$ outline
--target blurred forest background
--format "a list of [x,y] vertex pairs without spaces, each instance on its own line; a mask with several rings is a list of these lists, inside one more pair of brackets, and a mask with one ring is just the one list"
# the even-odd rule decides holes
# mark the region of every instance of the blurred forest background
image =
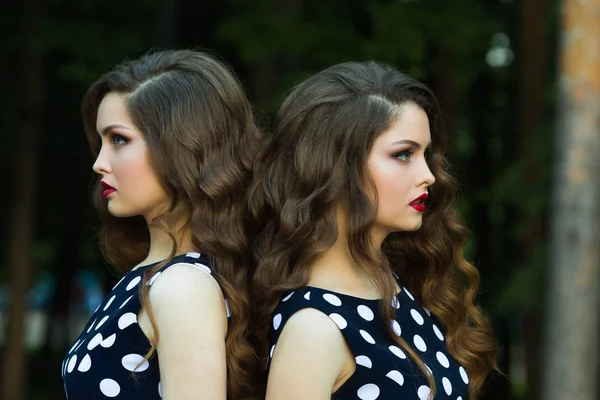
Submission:
[[[0,355],[2,362],[1,400],[49,400],[65,398],[60,377],[61,360],[103,295],[118,280],[99,255],[95,233],[97,225],[89,200],[93,161],[82,129],[79,108],[82,95],[90,83],[123,59],[136,57],[151,48],[190,47],[205,49],[227,61],[238,72],[266,126],[286,93],[296,82],[321,69],[341,61],[373,59],[392,65],[427,83],[437,94],[445,112],[452,145],[449,156],[461,184],[460,208],[473,236],[468,251],[482,273],[481,302],[494,324],[501,350],[501,367],[507,378],[496,376],[488,386],[483,399],[547,399],[543,394],[545,311],[551,258],[550,215],[555,162],[560,153],[555,150],[560,84],[561,1],[555,0],[133,0],[21,0],[0,5],[0,124],[0,178],[4,194],[0,199]],[[585,344],[590,355],[587,371],[597,382],[596,341]],[[597,299],[586,305],[588,314],[598,314]],[[586,1],[598,13],[595,21],[600,24],[599,0]],[[9,323],[9,313],[23,317],[23,323]],[[600,59],[600,43],[595,40],[596,54]],[[568,399],[600,399],[574,395]],[[597,270],[597,258],[592,258],[592,270]],[[587,277],[597,281],[597,271]],[[597,316],[587,316],[598,325]]]

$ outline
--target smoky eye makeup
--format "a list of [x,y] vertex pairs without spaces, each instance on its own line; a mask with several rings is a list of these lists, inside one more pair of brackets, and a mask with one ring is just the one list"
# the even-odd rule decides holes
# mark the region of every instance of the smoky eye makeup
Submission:
[[107,134],[109,141],[114,147],[118,147],[128,143],[131,140],[125,136],[115,132],[111,132]]
[[397,151],[392,154],[392,158],[397,159],[401,161],[407,162],[410,161],[410,158],[413,153],[413,149],[405,149],[403,150]]

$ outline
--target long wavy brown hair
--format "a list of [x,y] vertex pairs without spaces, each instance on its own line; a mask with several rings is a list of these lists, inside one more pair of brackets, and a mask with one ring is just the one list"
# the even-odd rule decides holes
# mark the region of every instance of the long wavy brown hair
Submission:
[[[93,154],[97,157],[102,143],[96,129],[97,112],[100,103],[109,92],[124,95],[129,115],[147,143],[149,162],[172,201],[170,208],[150,223],[166,230],[172,240],[173,248],[170,259],[174,258],[182,229],[189,229],[194,247],[210,259],[218,269],[218,281],[232,311],[226,341],[226,358],[228,378],[228,399],[252,398],[252,378],[257,359],[248,341],[250,305],[248,296],[249,262],[249,242],[247,234],[247,190],[252,178],[252,165],[260,146],[262,136],[255,123],[252,109],[236,76],[221,62],[205,53],[191,50],[168,50],[148,53],[139,59],[122,63],[93,83],[83,98],[82,111],[87,138]],[[96,184],[94,203],[101,217],[100,246],[104,257],[118,269],[125,272],[144,260],[149,250],[149,227],[143,217],[117,218],[109,213],[100,185]],[[140,298],[154,328],[153,345],[147,357],[153,356],[159,337],[148,296],[149,286],[141,283]],[[168,260],[146,270],[144,277],[146,283]]]
[[[252,280],[257,306],[254,324],[254,334],[262,361],[267,357],[271,316],[281,297],[285,294],[307,285],[312,262],[335,243],[337,237],[336,206],[343,203],[346,213],[345,223],[350,250],[356,262],[378,290],[382,300],[380,309],[384,322],[395,317],[388,301],[395,295],[393,272],[399,275],[403,283],[439,320],[445,329],[448,350],[467,371],[470,377],[469,398],[476,398],[491,370],[497,369],[496,346],[491,327],[476,303],[479,284],[479,271],[462,255],[469,236],[467,229],[461,224],[455,206],[455,182],[448,171],[439,106],[432,92],[420,82],[390,67],[373,62],[350,62],[333,66],[310,77],[292,90],[277,113],[272,139],[257,158],[255,176],[250,195],[250,208],[256,221],[256,241],[253,248],[257,266]],[[413,232],[398,232],[388,235],[380,250],[372,244],[371,233],[377,214],[377,200],[369,200],[370,188],[374,187],[366,165],[374,140],[401,117],[400,109],[409,102],[420,107],[428,114],[432,138],[432,146],[428,164],[436,180],[430,189],[429,205],[420,229]],[[435,384],[430,372],[411,346],[393,332],[390,325],[384,324],[387,335],[407,351],[428,380],[431,389],[430,398],[434,396]]]

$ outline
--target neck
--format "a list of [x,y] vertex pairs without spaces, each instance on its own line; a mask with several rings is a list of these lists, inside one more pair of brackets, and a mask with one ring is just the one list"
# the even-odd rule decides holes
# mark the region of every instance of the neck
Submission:
[[[371,282],[358,265],[352,256],[348,241],[344,212],[338,211],[337,216],[338,233],[336,241],[333,246],[320,255],[310,266],[309,285],[366,298],[377,296],[377,291],[372,286]],[[374,245],[381,245],[377,241]]]
[[[150,246],[148,254],[145,260],[141,262],[138,266],[151,264],[165,260],[171,256],[173,248],[173,242],[165,230],[157,226],[151,225],[149,227],[150,239]],[[174,232],[176,244],[175,245],[175,254],[180,254],[188,252],[195,251],[191,238],[191,232],[187,229],[179,229]]]

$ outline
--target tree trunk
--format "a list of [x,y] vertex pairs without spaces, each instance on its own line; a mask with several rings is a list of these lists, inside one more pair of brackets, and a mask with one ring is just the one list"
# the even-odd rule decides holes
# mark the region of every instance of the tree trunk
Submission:
[[[545,39],[545,11],[547,7],[547,0],[522,0],[520,9],[519,48],[517,59],[518,77],[518,97],[517,140],[520,158],[523,164],[523,179],[533,185],[540,181],[542,167],[532,155],[535,151],[534,144],[538,141],[534,140],[540,133],[544,104],[544,86],[546,74],[546,55],[547,39]],[[525,361],[527,385],[526,400],[538,400],[540,393],[540,356],[541,352],[539,339],[541,332],[540,318],[536,317],[543,297],[540,293],[529,309],[524,311]],[[524,265],[530,263],[539,248],[544,242],[543,221],[544,210],[537,209],[521,215],[519,219],[523,225],[523,236],[521,254]]]
[[[80,200],[80,196],[72,190],[70,198],[77,200],[75,204],[64,203],[68,206],[63,208],[62,215],[65,220],[65,233],[61,240],[61,246],[57,261],[59,267],[55,274],[57,282],[56,290],[51,301],[49,313],[49,327],[47,331],[44,352],[47,358],[52,357],[58,350],[62,359],[63,353],[72,343],[68,327],[69,308],[72,300],[71,289],[76,270],[80,263],[79,252],[74,250],[73,246],[81,239],[81,222],[84,218],[83,207],[86,202],[85,198]],[[71,174],[71,182],[75,182],[74,174]],[[75,185],[78,190],[80,185]]]
[[[489,203],[481,198],[478,192],[489,190],[490,178],[493,174],[492,156],[490,152],[489,139],[490,123],[487,117],[492,111],[493,107],[491,101],[494,90],[493,82],[489,74],[480,74],[470,89],[468,108],[477,111],[471,120],[473,124],[473,131],[478,133],[473,138],[476,150],[467,164],[473,166],[469,171],[466,187],[475,189],[475,193],[471,192],[470,197],[475,199],[472,204],[472,223],[476,245],[475,259],[484,282],[497,282],[500,278],[499,273],[500,269],[494,242],[498,240],[490,215]],[[508,321],[504,318],[497,318],[492,321],[500,351],[499,361],[502,372],[508,375],[510,371],[509,354],[510,344],[508,332]],[[498,374],[493,374],[485,386],[480,398],[488,400],[505,400],[509,398],[510,387],[506,378]],[[486,287],[480,299],[483,305],[492,304],[492,299],[490,293],[494,293],[494,289]]]
[[550,280],[549,285],[545,350],[546,364],[544,375],[543,400],[597,400],[599,321],[598,309],[600,297],[600,182],[597,175],[600,170],[600,0],[564,0],[563,5],[559,118],[556,134],[556,165],[553,199],[553,216],[551,222]]
[[16,157],[14,168],[14,188],[11,192],[14,196],[10,215],[8,264],[11,272],[10,283],[11,294],[8,318],[7,338],[3,363],[2,400],[22,400],[23,396],[23,384],[26,364],[24,344],[24,324],[27,311],[26,296],[29,286],[31,271],[31,256],[36,194],[38,147],[42,114],[42,83],[41,53],[36,33],[41,25],[41,0],[24,0],[22,4],[23,10],[23,29],[20,36],[22,40],[20,61],[21,69],[21,81],[18,87],[18,115]]

